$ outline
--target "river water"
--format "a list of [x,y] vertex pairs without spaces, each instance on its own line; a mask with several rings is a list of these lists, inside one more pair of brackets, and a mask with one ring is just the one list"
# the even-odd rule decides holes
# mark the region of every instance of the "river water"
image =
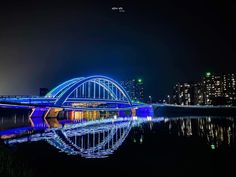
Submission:
[[[29,122],[25,115],[15,116],[0,118],[1,151],[5,153],[0,155],[0,176],[9,176],[9,171],[13,171],[12,174],[16,174],[14,170],[22,171],[22,176],[40,176],[51,177],[88,175],[92,174],[105,176],[124,175],[130,174],[134,175],[177,176],[212,175],[218,174],[227,175],[234,171],[234,160],[236,156],[235,135],[235,117],[183,117],[129,118],[123,119],[117,118],[88,122],[77,122],[62,125],[63,127],[55,129],[43,129],[35,131],[31,129]],[[5,163],[5,159],[12,161],[8,167]],[[21,168],[16,168],[13,164],[20,164]],[[10,129],[14,129],[15,133],[7,132]]]

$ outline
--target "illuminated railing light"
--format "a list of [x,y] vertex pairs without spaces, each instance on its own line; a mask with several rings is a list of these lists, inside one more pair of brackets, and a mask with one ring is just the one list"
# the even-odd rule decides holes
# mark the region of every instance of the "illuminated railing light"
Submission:
[[132,118],[133,120],[137,120],[138,119],[137,116],[133,116]]
[[152,117],[151,116],[147,116],[147,120],[150,121],[152,120]]

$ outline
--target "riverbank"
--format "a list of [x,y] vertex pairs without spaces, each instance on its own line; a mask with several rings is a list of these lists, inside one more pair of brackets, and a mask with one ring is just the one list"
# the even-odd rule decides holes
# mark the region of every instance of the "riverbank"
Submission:
[[236,107],[226,106],[188,106],[170,105],[166,104],[164,105],[153,105],[154,115],[156,117],[164,117],[169,116],[167,117],[186,116],[236,116]]

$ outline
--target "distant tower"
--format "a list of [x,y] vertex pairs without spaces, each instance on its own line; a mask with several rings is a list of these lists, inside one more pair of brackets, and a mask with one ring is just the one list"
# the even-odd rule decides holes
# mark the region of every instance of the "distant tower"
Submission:
[[141,78],[135,80],[137,81],[135,82],[136,86],[135,85],[136,90],[135,95],[137,100],[143,102],[144,102],[144,86],[143,79],[139,79]]
[[202,82],[192,82],[191,85],[190,91],[191,105],[203,105],[204,103],[204,92],[203,88],[204,89],[202,85],[203,85]]
[[210,72],[207,72],[203,79],[204,93],[204,98],[205,104],[212,104],[213,100],[214,100],[223,96],[222,80],[222,76],[220,75],[211,74]]
[[135,79],[131,79],[133,80],[129,80],[121,81],[121,84],[124,88],[132,100],[136,99],[135,98]]
[[40,91],[39,96],[45,96],[49,91],[49,89],[47,88],[40,88]]
[[234,100],[236,100],[236,75],[232,73],[227,73],[229,74],[223,74],[222,79],[223,95],[223,96],[229,100],[229,104],[230,103]]
[[129,80],[121,81],[121,84],[127,92],[129,96],[130,96],[133,101],[139,101],[144,102],[144,84],[142,79],[133,79]]
[[190,91],[191,85],[188,83],[178,83],[174,86],[173,91],[173,100],[175,104],[182,105],[190,105],[191,103],[191,98]]

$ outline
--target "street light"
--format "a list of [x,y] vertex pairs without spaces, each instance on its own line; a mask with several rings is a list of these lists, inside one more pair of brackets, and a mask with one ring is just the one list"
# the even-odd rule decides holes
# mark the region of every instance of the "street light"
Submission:
[[167,95],[167,99],[168,97],[167,102],[169,105],[170,103],[170,95]]
[[150,95],[149,98],[150,103],[152,103],[152,97]]

